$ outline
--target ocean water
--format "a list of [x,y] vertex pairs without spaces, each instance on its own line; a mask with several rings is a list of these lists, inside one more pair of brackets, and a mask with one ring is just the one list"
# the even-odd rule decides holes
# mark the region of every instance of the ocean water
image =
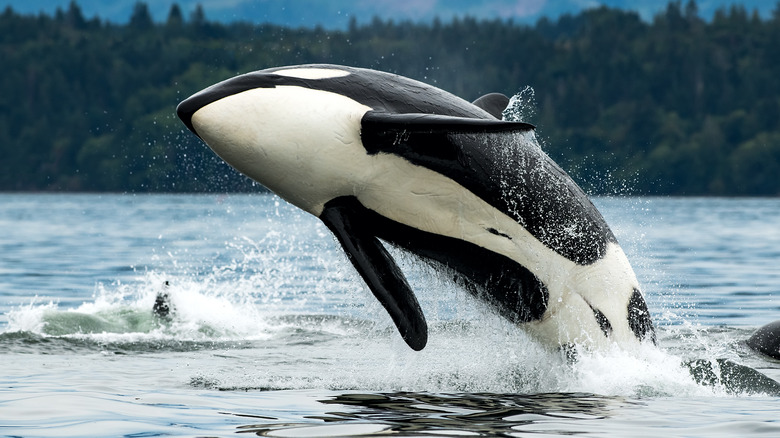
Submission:
[[[559,352],[545,350],[432,269],[394,250],[416,291],[431,328],[429,344],[421,353],[409,350],[322,223],[271,195],[108,195],[0,194],[0,436],[292,436],[684,436],[689,437],[780,436],[780,397],[695,382],[684,362],[702,359],[717,369],[724,358],[780,380],[780,363],[750,351],[743,342],[757,327],[780,318],[780,199],[662,198],[595,198],[595,202],[618,237],[642,284],[659,333],[659,347],[585,354],[572,364]],[[168,292],[173,311],[169,319],[154,317],[152,310],[158,292]]]

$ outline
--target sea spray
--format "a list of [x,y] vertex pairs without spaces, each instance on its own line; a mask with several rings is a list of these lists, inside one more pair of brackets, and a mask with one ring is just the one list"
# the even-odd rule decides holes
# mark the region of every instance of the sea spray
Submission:
[[[206,247],[196,259],[194,250],[171,251],[174,267],[139,269],[121,281],[98,283],[91,297],[88,291],[81,304],[69,305],[38,298],[11,311],[0,342],[7,352],[65,353],[68,363],[94,352],[116,358],[115,353],[141,355],[144,362],[162,358],[177,371],[169,378],[177,384],[223,389],[318,389],[373,391],[409,391],[446,393],[477,392],[528,394],[580,392],[632,397],[733,397],[721,387],[697,385],[682,363],[694,359],[716,360],[721,356],[756,367],[768,365],[757,358],[742,353],[734,346],[750,332],[746,329],[707,327],[675,314],[675,310],[650,304],[659,325],[659,348],[646,351],[584,354],[572,364],[560,352],[546,350],[527,337],[520,326],[511,324],[452,284],[447,275],[410,257],[398,258],[422,304],[431,328],[430,345],[420,353],[411,351],[398,336],[382,308],[366,290],[329,234],[318,222],[280,204],[280,218],[272,217],[272,224],[255,218],[265,217],[262,209],[245,211],[237,227],[223,226],[236,235],[191,243]],[[168,324],[156,324],[147,332],[138,327],[122,333],[104,331],[88,333],[77,327],[62,335],[45,334],[48,318],[79,312],[93,317],[113,314],[116,319],[143,312],[153,322],[151,308],[165,280],[170,282],[171,301],[180,313]],[[253,202],[272,209],[277,198],[256,196],[232,200],[235,210]],[[605,200],[607,212],[628,211],[622,199]],[[663,292],[673,279],[664,277],[650,296]],[[621,228],[631,241],[634,220],[626,219]],[[635,254],[651,254],[640,241]],[[195,227],[180,225],[182,232]],[[653,258],[646,266],[658,266]],[[209,225],[209,234],[219,227]]]
[[502,114],[502,119],[506,121],[531,123],[537,112],[537,107],[535,99],[535,91],[531,86],[527,86],[511,97],[509,102]]

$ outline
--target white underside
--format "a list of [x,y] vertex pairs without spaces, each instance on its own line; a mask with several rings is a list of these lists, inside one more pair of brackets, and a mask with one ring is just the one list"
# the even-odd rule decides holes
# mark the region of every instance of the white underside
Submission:
[[[542,320],[526,324],[529,331],[545,342],[560,345],[574,343],[596,347],[613,342],[620,343],[637,342],[627,323],[627,304],[638,283],[619,245],[609,244],[606,257],[589,266],[580,266],[548,248],[510,217],[496,209],[453,180],[392,154],[368,155],[360,140],[361,118],[370,108],[339,94],[290,86],[279,86],[275,88],[253,89],[221,99],[202,108],[193,115],[192,122],[198,133],[214,151],[235,168],[264,185],[291,203],[317,216],[322,212],[325,203],[339,196],[354,196],[365,206],[392,220],[428,232],[460,239],[509,257],[530,270],[549,288],[549,307]],[[605,338],[596,321],[590,306],[599,309],[612,323],[613,333],[610,339]],[[510,239],[488,232],[489,227],[512,238]]]

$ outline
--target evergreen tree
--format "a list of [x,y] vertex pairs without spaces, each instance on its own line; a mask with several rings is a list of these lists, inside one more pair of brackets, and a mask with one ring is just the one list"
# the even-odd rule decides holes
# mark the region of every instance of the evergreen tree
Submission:
[[145,2],[139,2],[135,3],[132,14],[129,21],[129,26],[134,29],[139,30],[147,30],[151,29],[153,25],[153,21],[147,5]]
[[203,6],[197,5],[186,24],[180,7],[174,2],[164,23],[154,24],[146,3],[136,3],[126,26],[85,19],[76,1],[52,15],[20,15],[7,6],[0,15],[0,52],[4,69],[0,83],[0,190],[181,191],[222,190],[257,190],[250,181],[230,169],[181,125],[174,113],[179,101],[208,85],[240,73],[281,65],[327,62],[380,69],[422,80],[471,100],[495,90],[512,96],[527,85],[534,88],[536,109],[526,120],[537,125],[543,148],[582,184],[596,192],[701,195],[780,195],[780,57],[780,3],[767,20],[739,5],[718,10],[711,21],[702,20],[695,0],[672,2],[650,22],[642,21],[637,14],[604,7],[524,26],[501,20],[481,21],[467,17],[427,24],[397,23],[377,18],[362,26],[354,18],[344,32],[241,23],[223,24],[207,21]]
[[183,25],[184,21],[183,15],[181,9],[177,3],[173,3],[170,9],[166,23],[170,27],[180,27]]

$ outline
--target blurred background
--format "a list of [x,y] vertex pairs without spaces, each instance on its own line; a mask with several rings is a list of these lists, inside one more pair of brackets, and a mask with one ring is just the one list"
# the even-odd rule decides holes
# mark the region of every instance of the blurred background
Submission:
[[496,91],[526,99],[526,121],[535,123],[543,148],[591,194],[779,196],[780,189],[780,1],[589,1],[502,0],[246,1],[236,0],[172,1],[92,0],[70,1],[13,0],[0,4],[0,191],[163,192],[262,191],[223,163],[181,125],[174,112],[177,103],[205,86],[238,74],[281,65],[309,63],[336,63],[388,71],[430,83],[469,100]]

